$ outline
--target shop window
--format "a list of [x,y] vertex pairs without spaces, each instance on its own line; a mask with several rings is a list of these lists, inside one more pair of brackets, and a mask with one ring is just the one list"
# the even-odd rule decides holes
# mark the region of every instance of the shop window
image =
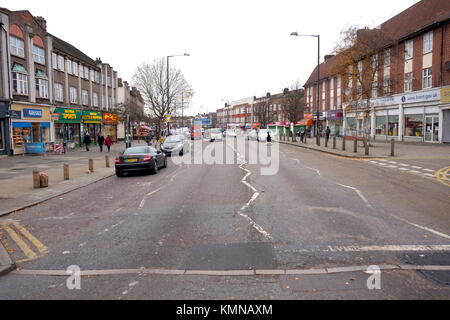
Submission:
[[347,131],[349,135],[353,135],[356,134],[357,128],[357,122],[356,118],[348,118],[346,119],[347,125]]
[[388,119],[388,136],[398,136],[399,134],[398,127],[399,129],[399,116],[389,116]]
[[4,136],[4,126],[3,121],[0,121],[0,150],[4,150],[5,149]]
[[376,119],[376,135],[387,135],[387,117],[385,116],[377,116]]
[[423,137],[423,115],[407,115],[409,116],[405,116],[405,136],[410,137]]

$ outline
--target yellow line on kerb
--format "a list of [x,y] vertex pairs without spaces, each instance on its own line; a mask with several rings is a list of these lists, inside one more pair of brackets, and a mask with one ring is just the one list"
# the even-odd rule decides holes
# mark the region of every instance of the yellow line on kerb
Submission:
[[22,239],[12,228],[6,224],[3,224],[3,228],[10,236],[13,239],[29,260],[33,260],[38,258],[38,257],[31,249]]
[[45,246],[36,238],[24,227],[18,222],[13,222],[13,224],[17,229],[18,230],[43,254],[48,253],[48,248]]
[[446,167],[439,170],[435,173],[435,176],[438,180],[440,182],[444,185],[450,187],[450,167]]

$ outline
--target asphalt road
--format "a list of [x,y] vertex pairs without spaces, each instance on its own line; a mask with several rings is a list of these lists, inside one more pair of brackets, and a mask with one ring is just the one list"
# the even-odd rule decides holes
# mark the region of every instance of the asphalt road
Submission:
[[[233,165],[175,165],[170,160],[168,169],[161,170],[158,175],[135,175],[124,178],[111,178],[0,220],[0,236],[20,270],[0,278],[0,299],[419,299],[450,299],[450,271],[382,271],[382,290],[367,290],[368,274],[358,271],[304,275],[275,275],[207,276],[208,272],[219,271],[324,269],[376,265],[450,266],[450,188],[432,177],[400,169],[400,165],[349,160],[280,144],[280,165],[276,175],[261,176],[262,164],[252,164],[248,155],[238,151]],[[67,276],[44,275],[49,271],[64,271],[71,265],[79,266],[82,271],[96,270],[98,275],[82,277],[81,290],[68,290],[66,286]],[[201,274],[171,274],[172,270],[205,271]],[[150,270],[161,269],[158,275],[133,270]],[[450,164],[436,163],[434,170]],[[226,151],[234,149],[227,144]],[[429,163],[420,165],[424,170]],[[257,147],[252,144],[246,150]]]

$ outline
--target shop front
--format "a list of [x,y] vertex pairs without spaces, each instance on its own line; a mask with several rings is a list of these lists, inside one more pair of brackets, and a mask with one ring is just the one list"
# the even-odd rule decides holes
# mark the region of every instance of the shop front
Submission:
[[103,116],[102,112],[92,111],[83,111],[82,114],[82,132],[84,137],[88,132],[90,136],[93,143],[93,144],[97,144],[97,139],[99,135],[102,131]]
[[76,109],[56,108],[54,111],[54,115],[58,117],[54,120],[55,136],[55,143],[60,144],[66,142],[67,148],[72,149],[81,146],[81,125],[82,111]]
[[338,109],[340,110],[336,110],[328,111],[326,117],[327,121],[327,125],[330,129],[331,131],[331,135],[336,135],[341,136],[344,134],[343,125],[343,116],[344,114],[342,109]]
[[50,132],[51,126],[51,118],[50,107],[32,106],[17,104],[13,104],[11,108],[14,111],[22,113],[20,119],[13,119],[11,123],[12,127],[12,147],[14,155],[21,154],[42,154],[48,149],[51,144],[51,136]]
[[103,132],[104,137],[110,136],[114,142],[118,142],[118,128],[119,118],[117,114],[109,113],[103,113],[103,125],[104,123]]

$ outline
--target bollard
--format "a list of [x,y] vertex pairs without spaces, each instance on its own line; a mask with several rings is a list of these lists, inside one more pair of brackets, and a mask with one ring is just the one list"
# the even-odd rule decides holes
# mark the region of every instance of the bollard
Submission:
[[63,171],[64,180],[67,181],[65,180],[70,180],[69,164],[68,166],[68,164],[64,164]]
[[391,141],[391,157],[394,157],[395,155],[395,141],[393,138]]
[[329,141],[327,136],[325,139],[325,148],[328,148],[328,143]]
[[94,163],[93,159],[89,159],[89,170],[92,174],[94,171]]
[[333,138],[333,150],[336,150],[337,148],[337,138],[335,135]]
[[105,156],[105,162],[106,168],[110,168],[110,160],[109,156]]
[[358,142],[357,137],[355,137],[354,142],[354,153],[357,153],[358,151]]
[[294,132],[292,134],[292,142],[294,143],[298,142],[296,140],[296,136]]
[[367,156],[369,156],[370,152],[369,146],[370,146],[368,142],[367,138],[364,138],[365,154]]
[[347,137],[343,136],[342,146],[342,150],[345,151],[346,151],[346,138]]
[[32,174],[33,178],[33,188],[35,189],[39,189],[40,187],[40,173],[41,172],[34,170]]

